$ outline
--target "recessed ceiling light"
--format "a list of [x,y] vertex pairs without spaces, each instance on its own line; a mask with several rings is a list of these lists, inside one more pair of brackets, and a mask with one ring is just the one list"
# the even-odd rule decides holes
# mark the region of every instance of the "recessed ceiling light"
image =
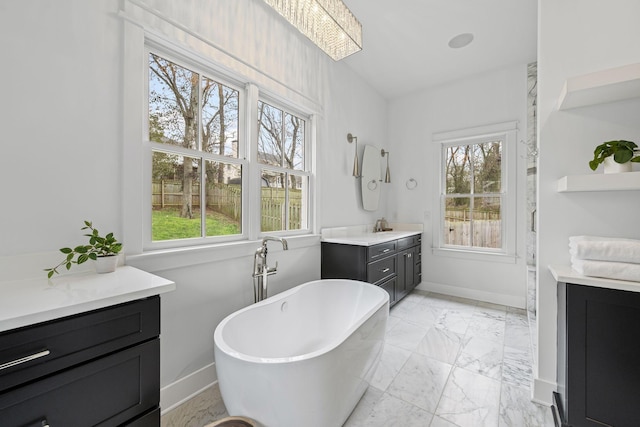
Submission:
[[455,48],[453,49],[461,48],[466,46],[472,42],[474,38],[474,35],[470,33],[464,33],[456,36],[451,39],[448,44],[450,48]]

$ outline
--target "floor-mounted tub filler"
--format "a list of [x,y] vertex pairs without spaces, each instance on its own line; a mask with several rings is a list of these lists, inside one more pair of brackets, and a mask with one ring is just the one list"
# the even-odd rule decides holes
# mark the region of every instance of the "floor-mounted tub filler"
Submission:
[[338,427],[343,424],[366,390],[382,354],[389,303],[388,292],[374,285],[353,280],[319,280],[303,284],[233,313],[220,322],[214,333],[216,370],[223,400],[229,414],[247,416],[267,427],[292,427],[305,426]]

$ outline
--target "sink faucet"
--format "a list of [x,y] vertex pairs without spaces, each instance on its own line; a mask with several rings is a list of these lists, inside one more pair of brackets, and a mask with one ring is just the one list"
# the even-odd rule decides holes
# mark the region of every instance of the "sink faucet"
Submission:
[[276,273],[278,265],[278,262],[273,268],[269,268],[267,264],[267,241],[277,241],[281,243],[284,250],[288,250],[288,244],[286,240],[282,238],[270,236],[265,236],[260,247],[256,249],[254,256],[254,266],[252,276],[254,280],[254,302],[258,302],[267,298],[267,280],[268,276]]

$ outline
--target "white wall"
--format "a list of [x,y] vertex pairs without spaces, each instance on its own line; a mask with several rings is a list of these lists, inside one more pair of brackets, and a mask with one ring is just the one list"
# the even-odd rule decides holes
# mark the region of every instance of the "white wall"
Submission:
[[[517,263],[488,262],[443,256],[432,253],[431,248],[437,238],[435,222],[439,208],[439,174],[440,144],[432,142],[432,133],[456,130],[517,120],[519,124],[518,141],[526,140],[526,114],[527,78],[526,63],[482,74],[436,87],[394,100],[390,103],[389,128],[392,142],[391,151],[392,190],[389,196],[387,209],[392,220],[424,223],[425,237],[423,245],[423,279],[422,288],[492,302],[524,307],[526,290],[525,250],[526,166],[524,162],[526,151],[524,144],[517,143],[517,181],[508,183],[513,188],[517,188]],[[418,187],[412,191],[407,189],[406,183],[409,178],[417,179]]]
[[569,264],[568,236],[586,234],[617,237],[640,238],[638,215],[640,211],[640,198],[636,192],[556,193],[556,182],[561,176],[591,173],[588,164],[595,146],[607,140],[624,139],[640,142],[640,103],[636,101],[589,107],[566,111],[557,111],[555,107],[563,84],[567,78],[623,65],[640,62],[640,28],[637,24],[637,18],[640,14],[640,3],[636,0],[612,0],[607,2],[575,0],[539,0],[538,91],[539,118],[538,225],[538,367],[535,388],[535,398],[549,403],[556,379],[556,283],[548,270],[549,264]]
[[[354,147],[346,142],[346,133],[353,132],[361,143],[386,145],[387,123],[386,102],[343,64],[333,62],[262,2],[250,0],[195,0],[176,2],[161,0],[142,1],[164,17],[156,17],[127,1],[35,0],[0,3],[0,50],[4,56],[0,74],[2,145],[0,172],[3,184],[3,205],[0,232],[2,265],[12,265],[12,259],[33,259],[31,273],[40,274],[57,256],[57,248],[84,242],[79,229],[83,219],[91,219],[100,230],[114,231],[117,237],[125,234],[124,245],[128,256],[139,245],[134,234],[125,233],[138,218],[129,218],[123,213],[132,210],[123,203],[123,190],[137,182],[123,182],[123,127],[124,81],[124,51],[136,53],[140,39],[124,39],[125,27],[140,31],[140,25],[247,78],[278,96],[296,101],[317,112],[318,219],[316,227],[372,223],[385,212],[364,213],[358,200],[357,180],[351,176]],[[164,266],[138,259],[136,264],[156,266],[148,269],[176,282],[177,290],[162,296],[161,341],[161,384],[164,388],[162,405],[164,410],[213,380],[213,331],[218,322],[229,313],[252,302],[251,255],[214,262],[203,261],[181,268],[176,257],[168,256]],[[288,252],[271,250],[272,261],[279,261],[278,275],[270,277],[270,295],[320,276],[320,248],[318,238],[311,245],[292,246]],[[118,15],[121,2],[126,10],[127,21]],[[189,375],[200,370],[200,379]]]

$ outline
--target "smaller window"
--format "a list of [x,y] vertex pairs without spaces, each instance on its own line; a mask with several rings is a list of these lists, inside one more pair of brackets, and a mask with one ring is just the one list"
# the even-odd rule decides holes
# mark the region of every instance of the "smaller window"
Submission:
[[299,230],[308,229],[309,181],[309,172],[306,166],[305,156],[306,138],[306,122],[303,118],[262,101],[258,101],[258,141],[257,154],[259,163],[263,165],[261,169],[261,232]]
[[503,189],[503,163],[502,158],[505,137],[495,137],[462,144],[452,143],[443,145],[444,171],[442,198],[442,242],[443,246],[502,251],[505,247],[503,221],[503,215],[506,195]]

